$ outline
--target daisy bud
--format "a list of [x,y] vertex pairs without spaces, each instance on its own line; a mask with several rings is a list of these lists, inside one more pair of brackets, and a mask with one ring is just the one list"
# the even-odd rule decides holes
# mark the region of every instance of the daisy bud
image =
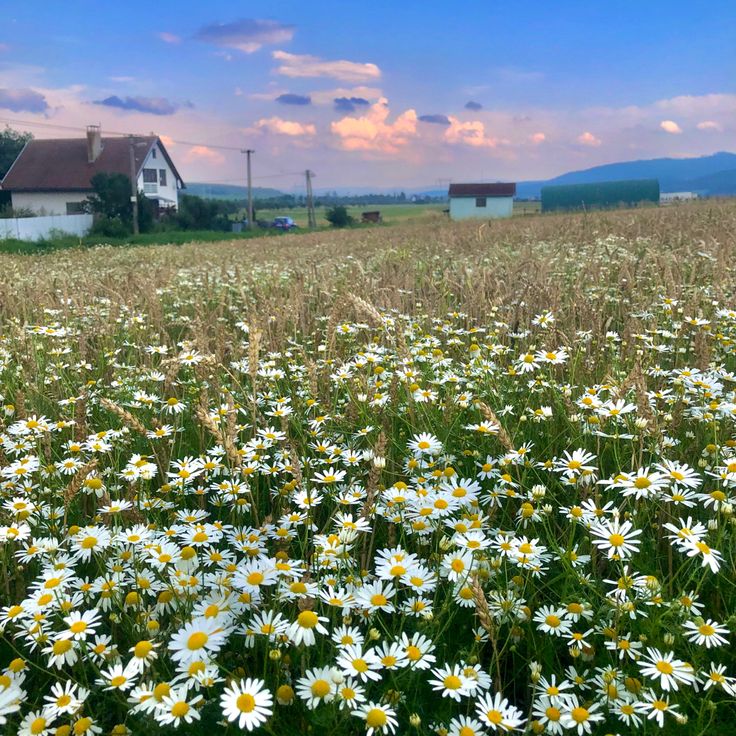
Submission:
[[546,489],[544,485],[537,484],[532,487],[531,492],[532,496],[534,500],[538,501],[545,497],[546,493]]
[[282,654],[280,650],[278,649],[271,649],[268,654],[270,660],[273,661],[277,661],[281,659]]
[[727,516],[731,516],[733,513],[733,505],[730,503],[723,503],[720,510],[723,514]]
[[670,632],[666,632],[663,637],[663,641],[667,646],[671,646],[673,645],[675,640],[675,636],[671,633]]
[[292,687],[288,685],[284,684],[279,687],[276,692],[276,698],[278,703],[285,706],[289,705],[293,702],[294,698],[294,691]]
[[635,420],[635,425],[637,429],[643,429],[647,427],[649,423],[648,419],[647,419],[643,417],[640,417]]
[[718,520],[716,519],[710,519],[707,524],[709,531],[717,531],[718,529]]
[[381,634],[379,630],[375,628],[371,628],[369,632],[369,638],[374,641],[376,641],[380,639],[381,638]]
[[377,456],[373,458],[373,466],[379,469],[385,468],[386,464],[386,458],[381,456]]
[[420,728],[422,721],[420,715],[416,713],[412,713],[409,719],[410,725],[415,728]]

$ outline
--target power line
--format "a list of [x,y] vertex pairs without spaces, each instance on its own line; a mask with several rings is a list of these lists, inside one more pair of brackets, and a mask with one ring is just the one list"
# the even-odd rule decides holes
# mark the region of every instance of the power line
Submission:
[[[0,117],[0,123],[12,124],[85,133],[85,128],[52,123],[5,118]],[[174,144],[195,147],[201,146],[213,149],[242,152],[244,148],[240,147],[206,143],[176,140],[168,137],[166,138]],[[289,176],[303,176],[303,171],[296,172],[285,172],[262,175],[253,177],[254,180],[277,178]],[[124,137],[147,137],[147,134],[138,134],[106,130],[105,134]],[[240,178],[230,180],[206,181],[197,183],[212,184],[236,183],[242,181]]]
[[[51,123],[4,118],[0,118],[0,122],[8,124],[14,124],[45,128],[78,132],[85,132],[84,128]],[[168,140],[175,144],[196,147],[201,146],[214,149],[237,151],[243,151],[242,147],[231,146],[207,143],[176,140],[167,137]],[[127,132],[111,131],[106,130],[105,134],[126,137],[132,136],[137,137],[148,137],[149,134],[144,134]]]

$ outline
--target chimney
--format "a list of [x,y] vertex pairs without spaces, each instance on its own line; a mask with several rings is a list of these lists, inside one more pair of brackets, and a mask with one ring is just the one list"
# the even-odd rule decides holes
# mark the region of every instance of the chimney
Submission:
[[88,163],[94,163],[102,152],[101,125],[87,125],[87,147]]

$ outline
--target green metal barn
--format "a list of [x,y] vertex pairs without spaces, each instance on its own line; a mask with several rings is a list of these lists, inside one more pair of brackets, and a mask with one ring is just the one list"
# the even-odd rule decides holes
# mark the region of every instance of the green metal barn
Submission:
[[643,204],[658,204],[660,193],[659,181],[655,179],[643,179],[637,180],[615,181],[568,185],[546,186],[541,188],[542,212],[588,209],[598,209],[635,206]]

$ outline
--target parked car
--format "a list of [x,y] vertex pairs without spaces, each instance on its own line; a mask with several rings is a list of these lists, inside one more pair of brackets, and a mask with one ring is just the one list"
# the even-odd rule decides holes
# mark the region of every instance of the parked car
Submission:
[[298,228],[298,226],[291,217],[283,216],[274,218],[272,226],[277,229],[285,231],[289,231]]

